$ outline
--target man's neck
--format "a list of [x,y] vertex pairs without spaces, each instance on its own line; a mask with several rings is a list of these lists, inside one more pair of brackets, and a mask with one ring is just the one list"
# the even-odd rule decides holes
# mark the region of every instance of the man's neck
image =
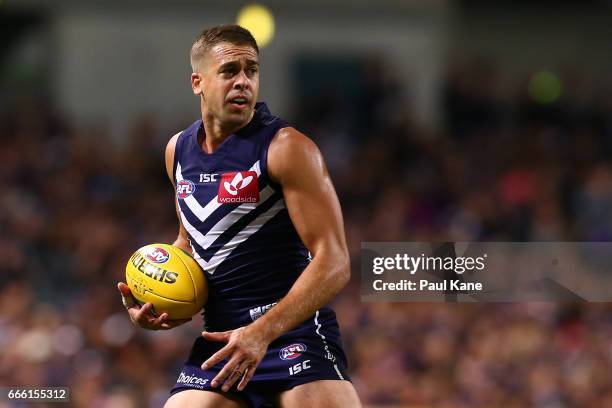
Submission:
[[202,136],[201,145],[202,149],[208,153],[213,153],[234,130],[222,127],[220,123],[211,117],[208,118],[203,115],[204,133]]
[[202,113],[202,118],[204,126],[204,133],[200,142],[202,149],[209,154],[215,151],[229,135],[239,130],[248,124],[254,115],[254,110],[253,113],[248,121],[242,124],[234,125],[225,125],[220,122],[211,114]]

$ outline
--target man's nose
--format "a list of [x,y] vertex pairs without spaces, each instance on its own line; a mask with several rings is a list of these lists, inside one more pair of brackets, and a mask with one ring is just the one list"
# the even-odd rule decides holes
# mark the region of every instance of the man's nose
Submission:
[[234,88],[237,89],[243,90],[248,88],[249,84],[249,80],[245,72],[244,71],[240,71],[235,80],[234,84]]

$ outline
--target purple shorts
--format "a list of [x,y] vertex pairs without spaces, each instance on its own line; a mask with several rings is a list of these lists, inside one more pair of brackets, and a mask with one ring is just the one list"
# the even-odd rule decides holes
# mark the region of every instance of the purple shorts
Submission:
[[[350,380],[347,371],[347,361],[343,348],[334,312],[314,316],[295,329],[280,337],[270,344],[267,351],[246,388],[242,392],[236,389],[237,382],[229,392],[233,394],[254,408],[271,406],[278,394],[301,384],[319,380]],[[226,360],[205,371],[200,368],[202,363],[221,348],[224,344],[207,341],[201,337],[195,341],[188,360],[183,367],[171,394],[190,389],[220,392],[220,388],[211,388],[210,383],[228,361]]]

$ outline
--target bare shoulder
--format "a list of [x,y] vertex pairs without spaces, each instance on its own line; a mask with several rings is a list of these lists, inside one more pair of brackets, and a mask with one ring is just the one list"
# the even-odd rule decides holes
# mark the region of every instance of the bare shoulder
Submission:
[[177,142],[178,138],[182,132],[178,132],[173,136],[170,139],[167,144],[165,151],[165,163],[168,176],[174,184],[173,170],[174,156]]
[[278,149],[315,148],[316,150],[316,145],[309,137],[292,127],[286,127],[278,130],[271,143],[270,148],[273,149]]
[[273,179],[282,183],[286,179],[294,176],[299,177],[303,171],[309,172],[325,170],[322,155],[316,144],[306,135],[291,127],[281,129],[277,132],[270,145],[268,153],[268,171]]

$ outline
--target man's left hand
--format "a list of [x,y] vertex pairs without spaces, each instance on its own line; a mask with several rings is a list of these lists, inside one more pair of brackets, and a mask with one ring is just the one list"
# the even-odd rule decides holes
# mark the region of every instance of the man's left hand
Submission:
[[212,356],[202,364],[202,369],[205,370],[217,364],[227,358],[229,360],[213,380],[210,385],[215,388],[222,384],[222,391],[226,392],[240,379],[237,389],[242,392],[252,377],[256,368],[263,358],[270,342],[267,340],[250,326],[246,326],[237,329],[224,332],[202,332],[202,336],[207,340],[227,343],[224,347]]

